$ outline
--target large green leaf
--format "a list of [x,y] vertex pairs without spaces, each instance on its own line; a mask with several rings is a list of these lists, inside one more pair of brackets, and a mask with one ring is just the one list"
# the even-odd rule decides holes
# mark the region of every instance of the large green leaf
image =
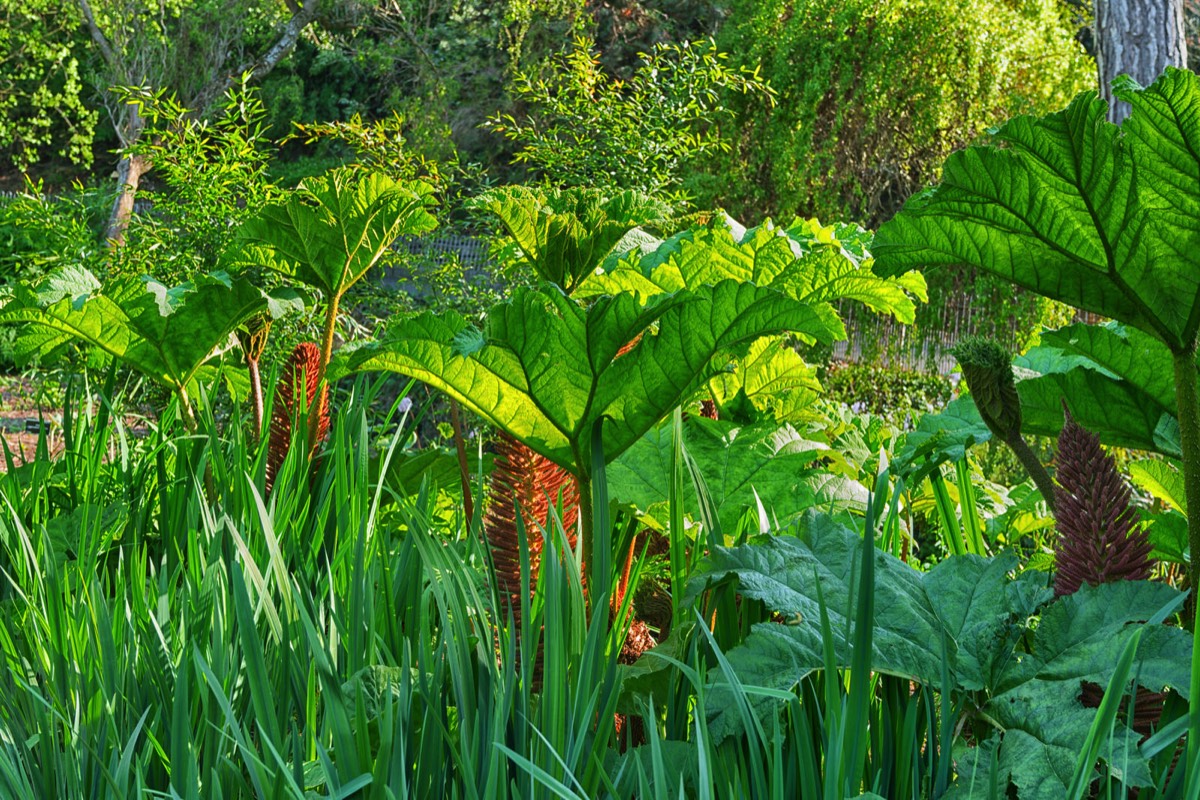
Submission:
[[953,400],[938,414],[924,414],[918,421],[914,430],[905,435],[902,448],[892,465],[893,474],[906,476],[913,486],[943,463],[961,460],[971,446],[987,442],[992,435],[970,397],[960,397]]
[[916,314],[913,298],[925,300],[925,284],[918,272],[892,279],[875,274],[867,247],[870,235],[856,226],[822,226],[814,220],[798,221],[785,230],[768,222],[749,230],[727,217],[719,214],[709,224],[682,232],[650,248],[647,244],[623,258],[615,255],[581,287],[580,294],[591,295],[631,291],[644,298],[731,278],[779,289],[800,300],[813,303],[851,299],[910,323]]
[[[876,554],[875,621],[871,669],[942,687],[943,658],[955,693],[968,692],[981,720],[997,725],[1000,769],[1018,787],[1022,800],[1065,797],[1075,756],[1081,751],[1096,710],[1083,707],[1077,698],[1082,680],[1106,685],[1127,642],[1142,622],[1182,599],[1176,590],[1161,584],[1129,581],[1089,588],[1045,606],[1035,627],[1027,621],[1053,594],[1028,573],[1013,579],[1014,557],[953,556],[923,575],[881,551]],[[798,537],[777,536],[734,549],[716,548],[689,587],[690,597],[718,581],[736,577],[739,593],[783,615],[788,624],[761,623],[727,656],[743,684],[786,690],[824,664],[818,584],[831,622],[835,660],[845,668],[852,660],[850,628],[857,598],[855,554],[862,551],[860,535],[815,515],[806,519]],[[1190,635],[1174,626],[1145,626],[1135,668],[1140,685],[1156,690],[1168,686],[1188,697]],[[1146,783],[1149,777],[1145,761],[1137,754],[1137,734],[1119,722],[1114,745],[1118,754],[1128,745],[1128,761],[1121,764],[1132,786]],[[712,699],[709,730],[718,739],[741,730],[732,706]],[[759,698],[756,708],[767,712],[774,701]],[[714,692],[729,690],[717,682]]]
[[245,248],[231,257],[240,262],[259,260],[264,266],[317,288],[331,298],[339,297],[379,261],[398,237],[429,232],[437,223],[427,209],[432,189],[419,181],[399,183],[379,174],[363,175],[355,170],[333,170],[305,181],[282,202],[267,206],[243,225],[241,235]]
[[[354,371],[389,370],[414,377],[437,387],[558,464],[577,472],[588,470],[591,430],[602,419],[605,457],[610,461],[631,446],[701,382],[710,378],[724,366],[714,355],[767,334],[793,330],[828,342],[837,331],[823,309],[796,301],[772,290],[727,280],[717,284],[661,296],[646,306],[629,294],[599,298],[585,309],[554,287],[516,290],[512,300],[491,310],[483,330],[475,330],[458,314],[426,315],[394,325],[383,340],[340,355],[331,368],[333,378]],[[618,359],[617,352],[640,336],[637,345]]]
[[747,350],[736,358],[736,368],[719,374],[708,383],[706,389],[724,416],[747,403],[753,409],[752,416],[765,415],[783,423],[799,422],[819,396],[822,388],[816,377],[816,369],[806,363],[796,350],[781,337],[764,337],[751,344]]
[[1019,379],[1017,386],[1022,404],[1022,427],[1027,433],[1056,436],[1063,424],[1063,401],[1080,424],[1098,435],[1105,444],[1175,454],[1177,445],[1162,433],[1175,425],[1172,357],[1166,346],[1149,334],[1115,323],[1104,325],[1072,325],[1043,334],[1040,345],[1013,360]]
[[[829,445],[806,439],[791,427],[766,424],[739,426],[733,423],[690,416],[684,421],[685,446],[702,475],[724,531],[732,535],[744,513],[761,505],[770,520],[786,520],[814,506],[825,508],[841,499],[817,490],[826,487],[820,479],[828,477],[814,464]],[[646,525],[665,529],[673,444],[670,424],[656,426],[608,466],[606,473],[610,498],[638,508]],[[685,508],[694,513],[699,511],[694,488],[690,481],[685,485]]]
[[1041,118],[1017,117],[1001,127],[992,144],[971,147],[948,158],[940,185],[910,199],[903,211],[878,231],[873,248],[883,272],[891,274],[941,264],[970,266],[997,274],[1040,294],[1127,323],[1160,339],[1177,353],[1192,346],[1200,321],[1200,220],[1194,210],[1200,205],[1200,78],[1185,70],[1168,69],[1153,85],[1142,91],[1125,81],[1119,93],[1135,107],[1122,130],[1105,121],[1107,106],[1091,92],[1080,95],[1063,111]]
[[[1062,428],[1064,400],[1077,421],[1107,444],[1175,455],[1179,454],[1174,409],[1171,355],[1160,341],[1138,330],[1115,323],[1103,325],[1076,324],[1042,334],[1040,344],[1013,360],[1022,410],[1022,430],[1028,434],[1056,437]],[[963,457],[966,448],[986,441],[991,437],[968,396],[951,402],[941,414],[924,416],[905,440],[905,446],[896,460],[896,470],[923,475],[934,464]]]
[[270,310],[282,313],[302,303],[291,289],[269,294],[246,281],[218,273],[170,288],[151,279],[123,279],[95,291],[99,284],[92,275],[75,271],[79,274],[53,274],[35,287],[22,287],[0,313],[0,323],[23,324],[14,348],[19,358],[48,357],[74,340],[96,347],[169,388],[184,390],[206,362],[230,342],[232,332],[249,317]]
[[598,190],[578,188],[559,190],[510,185],[487,192],[474,201],[475,205],[489,210],[497,216],[508,237],[505,261],[511,266],[529,267],[540,280],[555,284],[569,294],[615,250],[625,252],[653,238],[640,227],[662,224],[670,215],[670,208],[658,201],[630,190],[609,198]]

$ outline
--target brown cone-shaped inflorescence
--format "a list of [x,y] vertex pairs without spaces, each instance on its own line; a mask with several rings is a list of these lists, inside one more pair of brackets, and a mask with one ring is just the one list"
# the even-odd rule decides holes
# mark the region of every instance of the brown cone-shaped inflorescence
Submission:
[[1144,530],[1138,527],[1138,518],[1130,503],[1130,489],[1117,470],[1113,459],[1103,451],[1098,437],[1078,425],[1068,412],[1060,437],[1056,495],[1057,524],[1059,535],[1056,554],[1057,570],[1055,589],[1058,596],[1074,593],[1084,583],[1096,585],[1112,581],[1149,579],[1153,565],[1150,556],[1152,547]]
[[311,443],[309,457],[313,456],[320,444],[327,437],[330,424],[327,390],[322,386],[319,401],[316,400],[319,379],[320,349],[313,343],[300,343],[293,351],[286,364],[277,384],[274,406],[272,413],[266,470],[266,491],[271,492],[277,474],[290,448],[293,422],[298,411],[297,390],[303,388],[308,412],[318,414],[317,440]]
[[[1074,594],[1084,583],[1096,585],[1114,581],[1149,579],[1153,565],[1149,556],[1152,549],[1144,530],[1137,527],[1137,516],[1130,503],[1130,489],[1118,472],[1112,458],[1103,451],[1099,438],[1079,425],[1064,407],[1065,423],[1059,438],[1059,464],[1057,476],[1056,507],[1058,529],[1056,595]],[[1161,716],[1165,695],[1139,687],[1134,704],[1134,714],[1128,715],[1128,698],[1122,700],[1121,711],[1133,728],[1145,738],[1157,726]],[[1105,688],[1091,682],[1082,682],[1079,698],[1081,705],[1092,708],[1099,707]]]
[[484,529],[492,554],[500,594],[511,610],[514,621],[519,625],[521,614],[521,553],[516,524],[518,507],[523,520],[530,567],[531,591],[537,579],[543,545],[542,528],[549,529],[549,510],[562,499],[562,524],[571,547],[575,546],[579,504],[578,488],[573,476],[561,467],[518,441],[503,431],[498,437],[488,505],[484,520]]

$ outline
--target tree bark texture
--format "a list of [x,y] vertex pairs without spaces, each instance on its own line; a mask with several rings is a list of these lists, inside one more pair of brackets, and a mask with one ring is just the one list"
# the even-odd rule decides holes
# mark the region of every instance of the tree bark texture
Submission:
[[[317,18],[318,0],[303,0],[302,4],[293,0],[288,5],[291,15],[273,43],[258,58],[227,71],[223,71],[191,98],[195,113],[204,114],[212,103],[246,76],[249,81],[259,80],[270,72],[296,45],[303,31]],[[150,160],[141,156],[132,156],[126,151],[140,140],[145,125],[136,106],[121,107],[117,115],[117,131],[124,151],[117,167],[118,194],[111,211],[105,236],[112,247],[122,246],[133,207],[141,175],[154,167]],[[102,29],[92,8],[90,0],[77,0],[88,31],[107,66],[106,77],[115,84],[138,85],[155,83],[144,67],[146,54],[114,46],[112,37]]]
[[146,159],[139,155],[126,155],[122,156],[117,167],[117,178],[118,192],[113,204],[105,234],[109,247],[118,248],[124,244],[124,238],[133,210],[141,175],[146,172],[149,165]]
[[1111,88],[1112,79],[1126,73],[1143,86],[1149,85],[1169,66],[1187,68],[1187,52],[1183,8],[1184,0],[1095,0],[1095,30],[1096,56],[1101,95],[1109,102],[1109,120],[1118,124],[1130,114],[1129,103],[1115,101]]

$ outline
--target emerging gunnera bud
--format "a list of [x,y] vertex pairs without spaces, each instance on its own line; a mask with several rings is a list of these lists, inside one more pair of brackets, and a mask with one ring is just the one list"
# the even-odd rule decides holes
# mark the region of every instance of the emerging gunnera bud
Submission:
[[320,349],[314,344],[306,342],[296,346],[286,364],[277,384],[275,400],[272,412],[266,469],[266,491],[271,492],[277,474],[285,459],[291,443],[293,421],[300,408],[297,391],[304,391],[308,414],[318,414],[317,440],[311,443],[309,456],[314,455],[318,447],[328,434],[330,423],[327,390],[322,388],[318,402],[317,395],[320,358]]
[[972,336],[962,339],[952,352],[959,363],[968,388],[981,417],[990,430],[1000,439],[1006,441],[1020,433],[1021,415],[1020,402],[1013,377],[1010,352],[993,339],[980,336]]
[[1152,548],[1145,531],[1137,525],[1137,516],[1130,503],[1130,489],[1119,473],[1112,458],[1103,451],[1098,437],[1081,427],[1065,409],[1066,420],[1059,438],[1059,461],[1055,504],[1058,530],[1056,592],[1059,596],[1074,593],[1084,582],[1095,585],[1113,581],[1149,579],[1153,564],[1149,556]]
[[247,362],[257,363],[263,355],[272,323],[271,317],[267,314],[262,314],[252,317],[246,324],[245,329],[238,331],[239,341],[243,349]]

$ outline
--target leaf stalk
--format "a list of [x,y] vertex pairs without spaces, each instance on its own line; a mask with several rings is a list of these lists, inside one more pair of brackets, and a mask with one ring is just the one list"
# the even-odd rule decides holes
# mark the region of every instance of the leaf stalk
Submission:
[[[324,382],[328,364],[331,358],[336,330],[336,325],[339,309],[340,295],[332,294],[327,309],[318,370],[317,384],[319,388]],[[318,443],[320,414],[310,413],[308,423],[308,436],[310,452],[314,451]],[[317,398],[322,390],[318,388]]]
[[1188,601],[1187,619],[1195,626],[1196,592],[1200,582],[1200,565],[1197,561],[1197,555],[1200,551],[1200,395],[1197,390],[1196,344],[1194,340],[1188,348],[1172,352],[1175,377],[1176,402],[1179,425],[1186,499],[1188,504],[1188,541],[1192,556],[1189,566],[1189,587],[1191,591]]

